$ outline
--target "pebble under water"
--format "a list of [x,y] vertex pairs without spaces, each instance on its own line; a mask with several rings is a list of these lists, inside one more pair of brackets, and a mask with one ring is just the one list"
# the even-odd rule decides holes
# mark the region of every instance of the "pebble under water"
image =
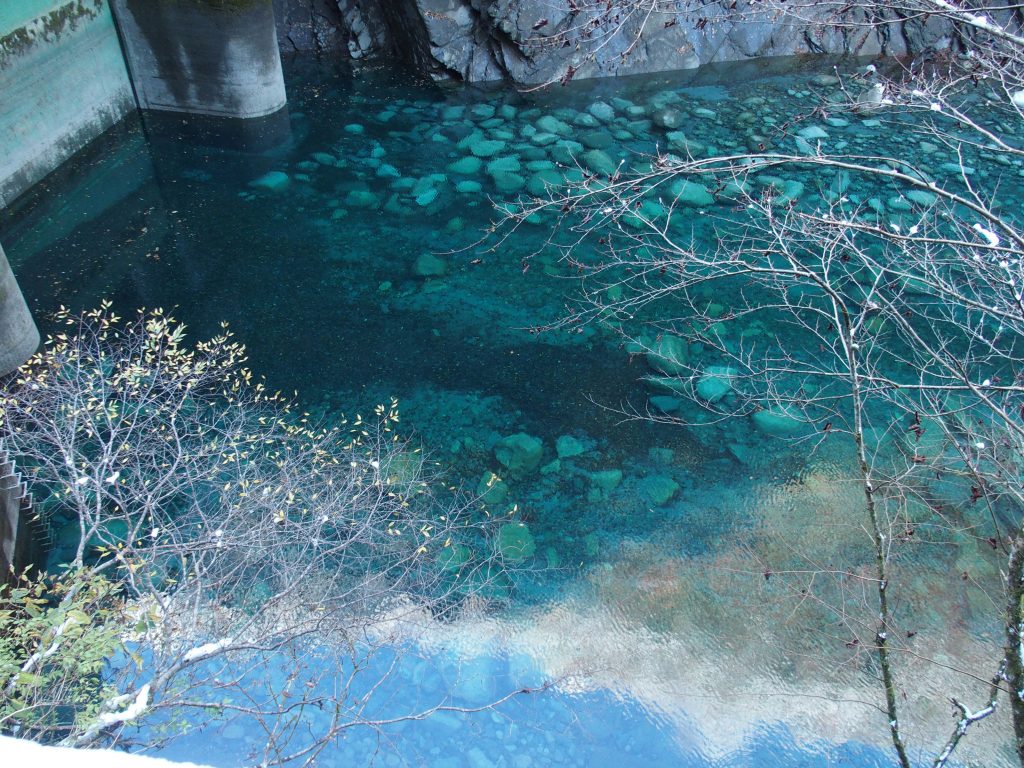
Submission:
[[[817,584],[831,604],[801,600],[798,580],[770,579],[763,572],[802,562],[802,552],[849,573],[871,562],[848,445],[826,442],[815,449],[765,434],[744,421],[693,429],[622,419],[623,404],[683,407],[644,384],[649,365],[596,326],[531,333],[563,317],[576,285],[573,270],[544,248],[550,221],[522,225],[511,240],[480,242],[497,205],[564,183],[564,176],[639,164],[658,147],[707,155],[755,147],[796,115],[807,115],[838,86],[820,63],[768,62],[651,77],[582,83],[531,93],[417,83],[387,69],[352,75],[327,63],[290,62],[287,139],[265,150],[217,145],[195,119],[162,119],[159,131],[127,119],[33,189],[0,219],[0,237],[40,324],[60,304],[82,311],[109,297],[123,314],[141,307],[172,307],[198,339],[227,322],[249,349],[251,366],[277,389],[297,392],[306,409],[327,418],[398,399],[406,436],[419,442],[450,480],[489,494],[493,514],[511,513],[529,526],[536,549],[490,605],[456,623],[433,627],[417,651],[405,657],[384,695],[477,705],[523,685],[558,680],[554,689],[475,714],[450,714],[374,732],[354,731],[321,756],[316,765],[541,766],[885,766],[893,764],[871,654],[849,646],[849,627],[873,610],[854,584]],[[934,539],[916,549],[897,599],[902,620],[915,627],[914,656],[900,662],[915,716],[906,724],[922,765],[949,734],[949,695],[980,703],[985,687],[948,668],[990,670],[999,656],[1000,633],[984,588],[998,580],[998,560],[974,539]],[[941,172],[952,159],[918,137],[896,133],[869,115],[810,120],[807,131],[775,140],[791,152],[819,140],[834,150],[894,152]],[[241,765],[262,733],[240,719],[173,743],[162,754],[222,766]],[[999,715],[978,725],[957,755],[964,765],[1012,766],[1009,726]],[[893,188],[844,189],[882,216],[899,216],[921,202]],[[838,180],[792,174],[768,182],[796,200],[822,196]],[[1019,193],[1019,169],[997,169],[970,157],[979,179],[1003,172]],[[694,232],[716,200],[693,189]],[[496,460],[495,448],[509,444],[521,463],[518,475]],[[491,472],[504,476],[497,499],[486,486]],[[759,324],[743,335],[785,333]]]

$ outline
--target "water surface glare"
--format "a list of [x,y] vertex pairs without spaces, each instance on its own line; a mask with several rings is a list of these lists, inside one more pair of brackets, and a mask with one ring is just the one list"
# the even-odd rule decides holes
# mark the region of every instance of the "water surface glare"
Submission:
[[[854,573],[871,562],[846,445],[827,442],[816,450],[759,434],[744,422],[693,430],[622,419],[617,406],[648,402],[647,363],[598,326],[536,334],[528,329],[563,318],[575,286],[573,270],[544,248],[550,221],[527,225],[494,249],[478,242],[500,202],[539,192],[583,168],[600,173],[606,161],[638,167],[657,146],[701,154],[744,150],[796,115],[808,114],[833,87],[796,62],[766,63],[667,76],[584,83],[541,93],[437,87],[385,70],[352,76],[327,64],[298,60],[289,64],[288,136],[280,146],[257,150],[213,144],[198,122],[180,117],[148,128],[130,119],[111,131],[1,215],[0,237],[33,309],[42,320],[60,304],[86,310],[108,296],[123,314],[141,307],[171,307],[199,339],[226,321],[249,349],[252,368],[319,415],[353,413],[397,397],[406,435],[419,441],[452,480],[475,488],[488,471],[503,474],[507,491],[488,511],[502,515],[512,504],[535,538],[537,552],[489,606],[453,625],[431,627],[418,656],[401,669],[389,694],[472,703],[525,684],[557,679],[556,689],[472,716],[448,714],[375,734],[354,734],[323,755],[317,765],[516,766],[886,766],[892,764],[871,655],[847,642],[872,616],[870,596],[855,583],[818,576],[813,588],[822,601],[805,600],[802,580],[765,577],[812,554],[823,567]],[[973,540],[922,542],[896,595],[901,622],[915,629],[913,651],[898,662],[908,684],[908,732],[922,764],[949,733],[949,695],[980,704],[983,687],[947,668],[989,671],[998,655],[999,633],[983,586],[998,578],[998,562]],[[823,130],[835,150],[894,152],[942,167],[934,149],[865,117],[828,122]],[[169,747],[167,755],[236,766],[260,735],[238,721]],[[1012,766],[1008,724],[999,716],[977,725],[959,756],[968,765]],[[541,439],[541,462],[517,476],[495,461],[494,445],[517,432]],[[773,182],[800,199],[822,194],[834,179],[791,175]],[[848,190],[900,217],[899,189]],[[706,237],[706,207],[695,203],[688,227]],[[980,179],[996,172],[974,157]],[[760,325],[743,334],[783,333]]]

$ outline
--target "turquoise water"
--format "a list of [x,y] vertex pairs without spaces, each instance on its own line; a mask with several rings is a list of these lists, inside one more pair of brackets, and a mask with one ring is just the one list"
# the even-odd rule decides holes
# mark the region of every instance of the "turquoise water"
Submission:
[[[815,449],[766,436],[740,420],[695,430],[623,418],[618,408],[667,394],[650,389],[648,363],[599,326],[533,332],[564,317],[577,289],[574,270],[544,246],[552,220],[525,225],[508,241],[481,240],[498,203],[543,189],[577,162],[590,170],[621,161],[638,168],[658,145],[710,154],[759,146],[792,117],[810,112],[833,86],[811,84],[814,71],[791,61],[574,86],[541,93],[438,87],[387,70],[351,75],[301,60],[290,65],[287,136],[270,149],[245,149],[237,138],[219,142],[200,122],[174,119],[147,127],[128,120],[2,214],[0,237],[41,324],[58,303],[82,310],[109,296],[120,310],[171,305],[198,338],[227,322],[250,350],[252,367],[324,418],[366,409],[397,396],[404,426],[452,481],[475,489],[489,471],[502,475],[507,492],[486,510],[526,522],[537,550],[512,581],[459,623],[429,628],[415,659],[405,659],[389,689],[396,698],[414,690],[426,704],[448,694],[471,705],[527,683],[558,681],[555,689],[477,715],[449,715],[376,733],[354,732],[317,764],[500,765],[870,766],[890,764],[871,660],[848,644],[853,627],[873,609],[854,587],[825,578],[814,586],[829,604],[802,600],[800,579],[766,578],[812,551],[827,566],[854,572],[872,560],[860,523],[849,448],[838,441]],[[923,763],[949,731],[948,691],[980,701],[980,689],[946,668],[990,669],[1000,640],[982,584],[997,578],[997,562],[972,540],[923,542],[910,557],[916,568],[898,597],[902,620],[915,629],[914,655],[901,663],[912,685],[908,726]],[[925,157],[937,152],[914,137],[898,138],[869,118],[824,124],[832,149],[883,149]],[[259,736],[249,723],[235,722],[216,729],[220,739],[179,740],[167,753],[227,766],[238,764]],[[980,725],[960,755],[969,765],[1010,765],[1006,723],[995,718]],[[505,468],[494,451],[505,437],[522,433],[540,441],[540,459],[518,474]],[[791,176],[767,182],[804,201],[826,193],[835,179]],[[896,218],[906,213],[899,189],[851,190]],[[712,237],[706,209],[697,205],[685,225],[698,237]],[[746,330],[767,337],[784,331],[763,326]],[[965,561],[977,579],[960,580]],[[967,158],[986,174],[984,158]]]

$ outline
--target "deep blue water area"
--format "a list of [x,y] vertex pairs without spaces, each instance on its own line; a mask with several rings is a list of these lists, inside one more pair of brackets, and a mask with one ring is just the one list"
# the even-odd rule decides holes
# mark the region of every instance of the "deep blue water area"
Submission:
[[[620,335],[598,325],[533,332],[566,316],[578,288],[574,269],[545,245],[553,220],[540,218],[504,241],[485,236],[499,206],[619,163],[639,169],[658,148],[697,154],[743,151],[769,139],[791,150],[793,140],[778,127],[811,111],[836,88],[823,62],[765,62],[527,92],[435,85],[384,69],[353,74],[326,63],[298,59],[288,65],[289,112],[257,141],[223,135],[196,118],[126,119],[0,215],[0,238],[42,328],[59,304],[82,311],[107,298],[125,315],[143,307],[171,307],[196,339],[215,333],[224,321],[249,350],[251,367],[275,389],[295,391],[304,407],[328,420],[398,398],[404,436],[420,444],[449,480],[484,493],[490,472],[503,478],[486,511],[527,523],[537,549],[510,583],[477,616],[432,630],[421,655],[388,683],[394,696],[413,689],[426,701],[465,695],[442,671],[463,669],[492,695],[532,681],[558,680],[556,688],[475,715],[446,715],[377,732],[355,732],[321,756],[321,765],[540,766],[881,766],[891,764],[872,659],[850,646],[848,623],[874,610],[848,583],[814,585],[845,605],[808,604],[792,586],[763,574],[810,553],[851,573],[872,559],[859,522],[849,446],[795,444],[758,432],[745,420],[692,429],[623,418],[620,408],[672,400],[649,386],[650,361],[624,347]],[[1000,641],[984,591],[956,576],[965,566],[996,579],[997,565],[973,540],[922,544],[914,556],[922,566],[898,597],[901,612],[916,627],[915,656],[941,663],[905,668],[914,681],[912,734],[922,764],[949,733],[947,665],[988,670]],[[814,122],[834,150],[895,152],[942,169],[941,151],[913,134],[894,134],[876,119],[854,116]],[[808,204],[838,188],[894,222],[913,208],[898,188],[846,189],[847,179],[794,174],[763,181]],[[259,732],[234,722],[170,746],[166,754],[226,766],[241,764]],[[978,726],[962,755],[967,765],[1010,765],[1006,724],[994,718]],[[497,459],[496,449],[513,434],[539,440],[541,456],[516,470]],[[697,238],[713,236],[706,203],[696,200],[685,224]],[[775,337],[784,330],[758,325],[743,329],[741,338]],[[982,177],[996,170],[971,157]]]

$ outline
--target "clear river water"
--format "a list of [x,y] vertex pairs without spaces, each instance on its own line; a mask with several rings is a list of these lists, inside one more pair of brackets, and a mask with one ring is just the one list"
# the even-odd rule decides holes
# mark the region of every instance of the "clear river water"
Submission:
[[[851,642],[852,628],[873,609],[859,585],[812,574],[870,565],[848,445],[825,443],[815,449],[761,433],[745,422],[690,429],[622,418],[620,406],[667,403],[644,382],[649,364],[599,327],[532,333],[564,316],[576,286],[572,269],[544,248],[549,220],[525,225],[508,241],[479,241],[501,203],[544,191],[578,164],[600,173],[605,162],[635,164],[666,143],[698,153],[743,149],[813,108],[835,88],[821,63],[767,62],[650,77],[576,83],[543,91],[436,86],[384,68],[361,73],[302,59],[287,63],[289,108],[284,138],[265,149],[212,139],[199,121],[172,117],[156,128],[130,118],[107,133],[0,215],[0,238],[43,330],[57,305],[88,309],[107,297],[125,314],[141,307],[170,307],[199,339],[226,321],[249,349],[252,368],[321,416],[351,413],[397,397],[406,436],[419,442],[450,480],[474,489],[490,472],[505,474],[493,451],[502,438],[523,432],[543,444],[539,466],[507,478],[492,505],[527,523],[536,551],[480,608],[460,621],[433,627],[393,680],[389,695],[477,704],[523,685],[554,681],[552,689],[473,715],[448,714],[375,732],[355,730],[322,755],[317,765],[508,766],[892,766],[871,655]],[[908,728],[914,757],[925,765],[951,730],[950,693],[980,703],[982,687],[960,671],[989,675],[1001,641],[986,587],[999,565],[974,539],[936,539],[913,552],[896,608],[915,640],[899,665],[907,681]],[[940,149],[863,116],[815,121],[834,148],[895,152],[942,169]],[[261,733],[241,720],[172,743],[163,754],[227,767],[242,764]],[[999,716],[979,724],[958,755],[963,765],[1012,766],[1008,724]],[[832,179],[794,176],[778,181],[787,195],[820,196]],[[789,568],[819,581],[821,601],[805,600],[801,578],[770,578],[765,572]],[[898,189],[862,192],[897,217],[904,210]],[[695,223],[710,206],[694,201]],[[742,333],[777,333],[760,325]]]

